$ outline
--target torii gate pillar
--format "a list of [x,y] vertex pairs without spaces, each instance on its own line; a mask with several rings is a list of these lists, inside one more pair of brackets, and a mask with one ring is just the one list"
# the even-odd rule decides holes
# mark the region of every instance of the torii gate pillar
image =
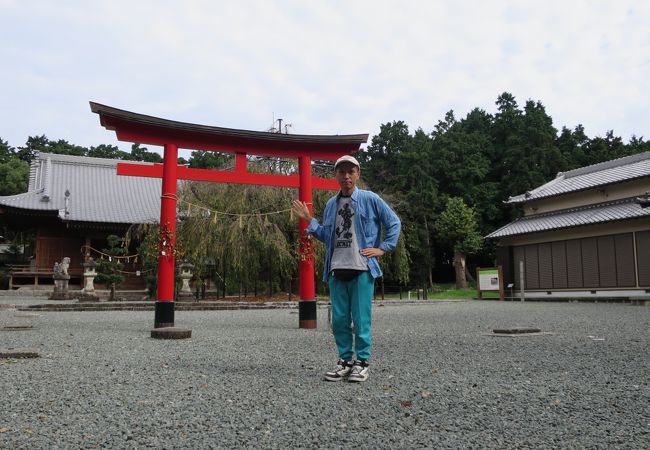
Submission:
[[159,246],[157,288],[157,298],[155,310],[154,328],[174,327],[174,290],[175,268],[175,249],[177,175],[178,146],[174,144],[166,144],[164,148],[161,205]]
[[[317,311],[315,297],[314,272],[313,247],[311,237],[307,237],[306,232],[308,224],[304,219],[300,218],[299,223],[300,254],[299,269],[299,276],[300,286],[299,293],[300,297],[299,304],[299,328],[306,328],[308,329],[317,327]],[[299,200],[306,203],[311,214],[313,214],[312,197],[311,168],[311,158],[307,156],[301,156],[299,159],[299,176],[300,180],[299,191]]]

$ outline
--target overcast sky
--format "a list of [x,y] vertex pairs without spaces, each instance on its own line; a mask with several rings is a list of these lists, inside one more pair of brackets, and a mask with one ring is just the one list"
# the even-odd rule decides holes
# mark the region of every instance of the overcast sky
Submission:
[[377,134],[380,124],[400,119],[429,133],[449,109],[462,118],[475,106],[494,114],[496,98],[504,91],[511,92],[522,106],[528,98],[543,102],[557,129],[583,124],[589,137],[602,136],[610,129],[627,141],[633,134],[650,140],[650,0],[550,1],[382,1],[246,1],[176,1],[0,0],[0,137],[15,147],[23,145],[28,136],[42,135],[84,146],[114,144],[130,149],[99,125],[98,116],[90,112],[89,101],[163,118],[201,124],[253,130],[267,130],[278,117],[291,124],[290,132],[304,134]]

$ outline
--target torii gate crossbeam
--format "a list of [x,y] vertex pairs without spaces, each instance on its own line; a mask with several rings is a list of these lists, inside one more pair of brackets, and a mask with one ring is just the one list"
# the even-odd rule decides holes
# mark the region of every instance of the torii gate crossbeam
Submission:
[[[361,144],[367,142],[368,135],[293,135],[221,128],[173,121],[126,111],[90,102],[91,111],[100,115],[100,124],[110,130],[114,130],[119,140],[165,147],[163,164],[118,163],[117,175],[153,177],[162,178],[162,182],[157,296],[154,328],[174,327],[174,292],[176,209],[177,179],[289,187],[298,188],[300,200],[309,204],[311,213],[312,188],[338,190],[338,185],[334,180],[311,176],[311,160],[334,160],[344,155],[358,151]],[[308,254],[301,253],[299,264],[300,289],[299,312],[299,328],[317,328],[314,277],[313,250],[305,234],[307,222],[300,218],[299,226],[300,245]],[[235,169],[230,171],[187,168],[177,164],[178,148],[235,153]],[[251,173],[247,171],[247,155],[259,155],[298,158],[299,175],[279,175]]]

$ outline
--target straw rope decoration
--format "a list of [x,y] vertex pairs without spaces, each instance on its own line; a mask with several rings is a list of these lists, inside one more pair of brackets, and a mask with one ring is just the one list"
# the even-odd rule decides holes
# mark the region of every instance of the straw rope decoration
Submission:
[[100,256],[103,260],[105,256],[110,262],[113,259],[122,260],[126,260],[127,263],[131,262],[131,259],[133,259],[133,263],[137,263],[139,254],[125,255],[111,255],[96,249],[89,245],[84,244],[81,248],[81,253],[84,254],[88,251],[91,251]]
[[[175,195],[171,194],[165,194],[160,198],[169,198],[174,200],[187,206],[187,217],[191,217],[193,208],[201,212],[208,217],[213,217],[212,222],[216,223],[219,215],[229,217],[238,218],[240,224],[240,228],[243,228],[243,219],[253,217],[261,217],[285,213],[289,212],[292,221],[294,218],[293,210],[291,208],[268,212],[246,213],[231,213],[214,210],[210,208],[184,200],[180,199]],[[313,259],[314,245],[313,237],[307,234],[304,239],[299,239],[297,243],[299,257],[301,261],[309,261]],[[307,202],[308,205],[313,205],[313,202]]]
[[[236,217],[240,219],[252,217],[260,217],[286,213],[289,212],[292,220],[293,218],[293,212],[291,208],[267,212],[245,213],[232,213],[215,210],[208,207],[180,199],[174,194],[165,194],[160,196],[163,198],[174,199],[177,203],[181,203],[187,206],[187,217],[190,217],[193,210],[197,210],[201,212],[206,213],[208,218],[214,215],[213,222],[216,222],[218,215],[233,217]],[[308,206],[314,203],[307,202]]]
[[[268,212],[246,213],[232,213],[215,210],[204,206],[180,199],[175,194],[164,194],[160,197],[174,200],[178,203],[187,204],[187,217],[191,217],[193,208],[207,214],[207,217],[213,217],[212,223],[216,223],[219,215],[238,218],[242,228],[243,226],[243,218],[260,217],[286,213],[289,212],[292,221],[294,217],[292,208]],[[177,256],[178,251],[172,238],[169,224],[165,224],[160,228],[159,247],[161,256]],[[88,244],[81,247],[81,253],[86,253],[91,251],[100,256],[103,260],[105,256],[110,262],[114,258],[120,260],[125,260],[128,264],[133,258],[133,263],[137,263],[140,254],[124,255],[120,256],[116,255],[111,255],[94,248]],[[306,261],[311,259],[313,254],[313,239],[311,235],[307,235],[305,240],[298,240],[300,261]],[[123,273],[145,273],[154,269],[149,269],[135,272],[117,271]],[[307,202],[308,206],[313,203]]]
[[[86,254],[92,252],[95,254],[100,256],[100,260],[105,258],[112,262],[113,259],[124,260],[128,263],[132,262],[134,264],[138,262],[138,257],[140,257],[140,254],[125,255],[111,255],[94,248],[92,246],[84,244],[81,248],[81,253],[85,255]],[[145,270],[129,271],[117,270],[114,271],[125,274],[133,274],[139,276],[145,274],[154,270],[155,269],[147,269]]]

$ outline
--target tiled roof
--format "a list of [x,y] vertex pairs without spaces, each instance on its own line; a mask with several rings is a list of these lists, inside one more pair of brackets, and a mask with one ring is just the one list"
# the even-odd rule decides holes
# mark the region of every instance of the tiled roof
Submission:
[[643,217],[650,217],[650,208],[643,208],[637,203],[636,198],[629,198],[621,200],[543,214],[522,217],[489,234],[486,238],[498,238],[575,227]]
[[[0,196],[0,205],[28,210],[34,210],[58,212],[58,217],[71,221],[113,223],[145,223],[159,220],[160,212],[161,179],[116,175],[116,166],[118,162],[129,162],[108,159],[41,153],[36,155],[31,165],[28,192],[11,196]],[[66,205],[66,191],[70,193]]]
[[650,176],[650,152],[645,152],[629,156],[561,173],[553,180],[529,192],[509,198],[506,203],[514,204],[523,203],[533,200],[556,196],[597,187]]

